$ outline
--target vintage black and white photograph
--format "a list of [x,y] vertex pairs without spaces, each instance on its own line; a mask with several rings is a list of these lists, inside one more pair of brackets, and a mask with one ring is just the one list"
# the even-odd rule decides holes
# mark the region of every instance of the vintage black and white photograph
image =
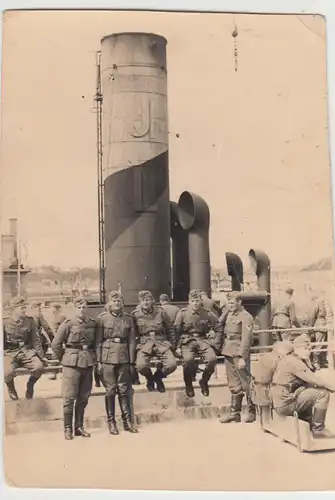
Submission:
[[4,466],[7,485],[23,488],[67,488],[125,490],[254,491],[335,490],[333,467],[335,453],[334,272],[325,18],[320,15],[280,15],[130,11],[6,11],[3,20],[2,105],[1,234],[4,427]]

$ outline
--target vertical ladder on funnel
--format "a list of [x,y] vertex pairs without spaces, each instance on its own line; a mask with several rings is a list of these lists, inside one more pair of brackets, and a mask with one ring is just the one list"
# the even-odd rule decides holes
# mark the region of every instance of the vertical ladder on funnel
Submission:
[[97,121],[97,165],[98,187],[98,206],[99,250],[99,280],[100,302],[105,303],[106,296],[105,283],[105,258],[104,235],[104,193],[103,170],[103,164],[102,159],[103,155],[102,146],[102,106],[103,100],[101,86],[101,53],[97,51],[96,55],[97,77],[95,99],[95,105]]

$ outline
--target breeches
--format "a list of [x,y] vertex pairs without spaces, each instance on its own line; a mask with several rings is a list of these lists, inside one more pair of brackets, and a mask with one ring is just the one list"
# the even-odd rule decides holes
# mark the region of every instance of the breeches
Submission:
[[203,379],[208,381],[213,373],[216,365],[217,357],[212,347],[206,342],[202,340],[192,340],[187,343],[182,345],[181,349],[183,361],[184,375],[184,379],[186,380],[192,377],[196,376],[197,370],[197,364],[195,360],[195,356],[199,356],[204,359],[205,367],[203,374]]
[[131,384],[131,377],[130,368],[129,364],[102,364],[103,369],[102,374],[104,385],[106,389],[106,396],[117,394],[122,395],[127,394],[129,388]]
[[235,357],[225,357],[225,364],[228,386],[232,394],[237,394],[246,393],[247,397],[250,397],[250,380],[251,382],[249,362],[247,363],[245,368],[241,369],[238,368],[238,362],[239,358]]
[[330,396],[329,391],[325,389],[311,388],[306,388],[297,392],[295,399],[288,405],[284,407],[275,408],[276,412],[280,415],[291,416],[295,410],[299,416],[307,413],[312,414],[313,407],[319,410],[327,410],[329,402]]
[[139,373],[146,377],[150,375],[151,372],[150,367],[150,361],[153,357],[157,357],[160,363],[160,367],[162,372],[165,377],[175,371],[177,367],[177,363],[175,358],[172,353],[171,349],[162,350],[154,346],[150,353],[144,352],[140,348],[137,353],[136,364],[136,368]]
[[63,366],[62,391],[64,410],[73,411],[74,402],[76,402],[76,406],[81,406],[83,409],[87,406],[88,400],[91,394],[93,378],[92,373],[92,367],[84,368]]
[[28,369],[31,374],[37,379],[40,378],[43,372],[43,364],[37,355],[35,355],[30,358],[25,355],[21,350],[14,358],[5,354],[4,359],[4,379],[6,383],[10,382],[14,379],[15,375],[15,369],[22,367]]

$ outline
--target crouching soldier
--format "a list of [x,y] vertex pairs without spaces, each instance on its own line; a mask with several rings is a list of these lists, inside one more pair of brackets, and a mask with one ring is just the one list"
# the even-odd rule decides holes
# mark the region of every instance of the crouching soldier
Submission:
[[327,437],[331,434],[325,430],[325,420],[330,397],[330,391],[335,392],[335,383],[328,382],[322,379],[322,377],[310,369],[310,340],[307,334],[302,334],[294,340],[293,344],[294,352],[286,356],[279,362],[273,378],[270,391],[275,411],[280,415],[287,416],[292,416],[294,411],[298,413],[299,418],[310,421],[312,430],[315,437]]
[[123,299],[121,295],[118,291],[114,291],[109,295],[110,301],[106,311],[101,314],[98,319],[97,339],[96,346],[98,369],[102,376],[104,385],[106,389],[105,404],[108,424],[110,434],[115,435],[119,434],[116,424],[115,415],[115,401],[117,392],[120,406],[124,429],[132,433],[136,433],[137,429],[133,426],[128,392],[131,387],[132,373],[134,367],[136,351],[136,342],[133,318],[128,314],[123,311]]
[[279,341],[274,344],[271,352],[261,355],[259,360],[255,364],[252,374],[252,381],[251,386],[252,400],[254,404],[260,407],[265,406],[265,407],[271,405],[270,390],[270,385],[279,362],[286,354],[290,354],[293,350],[293,346],[291,342],[287,341]]
[[64,321],[59,328],[52,343],[52,349],[57,357],[61,362],[63,366],[62,389],[63,396],[64,426],[65,439],[69,440],[73,439],[73,410],[75,414],[75,436],[90,437],[90,434],[84,430],[84,412],[91,394],[93,378],[92,371],[96,361],[96,338],[97,324],[95,320],[86,316],[87,306],[86,300],[82,297],[78,297],[74,300],[75,312],[75,317]]
[[225,363],[228,386],[231,393],[231,404],[229,416],[220,419],[220,423],[237,423],[241,422],[242,401],[245,394],[247,401],[247,414],[244,422],[249,423],[255,422],[256,416],[256,410],[251,398],[250,384],[251,380],[250,371],[250,349],[252,345],[253,335],[253,317],[243,308],[241,295],[236,292],[229,295],[229,312],[225,319],[224,330],[224,345],[221,353],[225,356]]
[[11,300],[10,305],[12,312],[10,316],[3,318],[4,348],[4,379],[8,389],[9,397],[13,400],[18,400],[18,395],[14,384],[15,370],[21,367],[28,369],[31,374],[27,383],[25,395],[26,399],[32,399],[34,392],[34,386],[37,381],[42,375],[44,366],[47,362],[42,348],[34,319],[26,315],[26,305],[25,300],[21,297],[16,297]]
[[[199,381],[201,391],[204,396],[209,396],[209,390],[208,383],[214,371],[217,358],[216,352],[219,353],[222,346],[222,326],[219,321],[217,316],[209,310],[205,309],[203,305],[200,292],[194,290],[189,293],[189,306],[180,310],[175,321],[175,327],[178,340],[178,350],[180,350],[183,360],[183,370],[184,374],[185,390],[188,397],[194,397],[194,393],[193,382],[197,372],[197,367],[196,356],[200,356],[204,359],[205,367],[202,377]],[[211,340],[206,337],[212,329],[215,337]]]
[[[139,306],[131,313],[134,320],[135,332],[137,339],[137,352],[136,367],[138,372],[146,378],[148,391],[153,391],[156,385],[158,392],[165,392],[165,388],[163,379],[176,370],[177,365],[176,360],[172,352],[176,349],[175,335],[173,326],[170,321],[168,316],[162,307],[155,305],[151,292],[142,290],[139,294]],[[159,361],[159,365],[155,373],[153,374],[150,367],[150,361],[152,357],[157,357]]]

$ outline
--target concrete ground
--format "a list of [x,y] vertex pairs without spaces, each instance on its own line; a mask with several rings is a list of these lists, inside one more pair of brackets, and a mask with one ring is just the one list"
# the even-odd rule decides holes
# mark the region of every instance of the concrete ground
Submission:
[[309,454],[300,453],[297,449],[273,436],[262,432],[258,423],[223,425],[216,420],[199,420],[195,421],[182,421],[146,426],[134,435],[123,432],[118,436],[112,436],[101,430],[92,431],[91,439],[76,438],[72,441],[65,441],[62,433],[34,433],[4,437],[4,455],[6,478],[8,485],[18,487],[126,489],[219,490],[335,490],[333,470],[335,453],[329,452]]

